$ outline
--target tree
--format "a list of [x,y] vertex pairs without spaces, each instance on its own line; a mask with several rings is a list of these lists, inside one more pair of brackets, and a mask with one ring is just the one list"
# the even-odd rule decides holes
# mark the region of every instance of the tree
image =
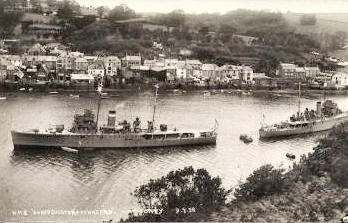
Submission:
[[167,15],[165,19],[165,23],[167,26],[178,27],[182,27],[185,23],[185,14],[183,10],[174,10]]
[[225,43],[229,41],[230,41],[231,38],[233,34],[234,33],[236,32],[236,28],[235,28],[230,25],[226,24],[222,24],[219,29],[219,31],[221,35],[221,40]]
[[109,13],[109,16],[108,16],[111,21],[116,21],[129,19],[137,17],[136,16],[136,14],[134,10],[130,8],[126,5],[122,4],[124,5],[117,6],[112,9]]
[[200,60],[205,61],[210,61],[214,59],[215,59],[216,53],[216,49],[215,49],[211,47],[195,47],[193,50],[195,57]]
[[283,175],[284,169],[275,169],[270,163],[259,168],[252,173],[246,180],[246,182],[241,185],[236,189],[234,194],[237,200],[247,200],[247,201],[260,199],[260,198],[274,194],[283,192],[285,185],[285,179]]
[[99,6],[101,7],[97,7],[97,12],[99,17],[102,18],[103,18],[104,14],[105,16],[106,8],[103,6]]
[[77,3],[67,0],[63,0],[65,1],[59,2],[58,6],[58,10],[57,15],[59,18],[68,20],[72,18],[72,17],[80,12],[80,7]]
[[218,208],[225,203],[228,192],[221,187],[221,179],[218,177],[211,177],[207,170],[203,169],[194,170],[193,167],[185,167],[187,168],[172,171],[164,177],[158,179],[152,180],[148,183],[137,188],[134,193],[139,203],[144,209],[153,210],[157,210],[158,213],[143,213],[142,216],[138,216],[130,215],[129,221],[175,221],[182,220],[191,213],[205,213]]

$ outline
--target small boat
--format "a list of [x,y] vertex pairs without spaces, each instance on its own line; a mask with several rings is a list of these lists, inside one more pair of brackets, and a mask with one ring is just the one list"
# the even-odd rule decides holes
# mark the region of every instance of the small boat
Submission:
[[79,97],[78,93],[77,95],[70,94],[70,97],[73,98],[79,98]]
[[28,91],[31,92],[33,91],[33,88],[29,88]]
[[203,96],[211,96],[211,92],[207,91],[204,91],[203,94]]
[[8,98],[6,97],[0,97],[0,100],[6,100]]
[[182,93],[182,91],[178,89],[174,89],[173,92],[174,95],[181,95]]
[[23,88],[20,88],[19,91],[25,91],[27,89]]
[[295,159],[296,157],[294,154],[290,153],[286,153],[286,157],[290,159]]
[[52,91],[48,93],[52,94],[58,94],[58,92],[56,91]]
[[253,141],[252,137],[249,136],[245,134],[241,134],[243,135],[240,135],[240,140],[241,140],[245,143],[247,144],[253,142]]
[[78,150],[77,149],[73,149],[68,147],[61,147],[62,150],[68,152],[74,153],[78,153]]

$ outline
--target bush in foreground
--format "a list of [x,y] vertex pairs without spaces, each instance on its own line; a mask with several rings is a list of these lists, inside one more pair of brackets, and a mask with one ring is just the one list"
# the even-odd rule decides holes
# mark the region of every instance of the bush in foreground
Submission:
[[229,192],[221,187],[221,179],[218,177],[211,177],[207,170],[203,169],[194,170],[193,167],[185,167],[187,168],[171,171],[168,175],[158,179],[152,180],[148,183],[137,188],[134,194],[140,205],[145,211],[140,215],[135,215],[131,213],[126,221],[181,221],[192,215],[206,214],[216,209],[225,204],[226,197]]
[[267,196],[274,194],[283,192],[286,188],[286,181],[283,174],[284,170],[282,169],[276,169],[270,164],[262,166],[256,170],[247,178],[245,183],[242,184],[236,189],[234,194],[236,199],[240,201],[244,200],[249,201],[253,201],[261,198]]

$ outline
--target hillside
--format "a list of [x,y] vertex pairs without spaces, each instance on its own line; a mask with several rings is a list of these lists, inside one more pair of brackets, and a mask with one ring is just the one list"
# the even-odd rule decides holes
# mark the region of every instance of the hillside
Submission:
[[303,34],[320,33],[334,33],[338,31],[348,31],[348,13],[323,13],[315,14],[317,21],[316,25],[310,26],[304,26],[300,24],[300,17],[304,14],[294,13],[284,13],[283,15],[286,20],[288,21],[291,26],[295,27],[297,33],[298,32]]

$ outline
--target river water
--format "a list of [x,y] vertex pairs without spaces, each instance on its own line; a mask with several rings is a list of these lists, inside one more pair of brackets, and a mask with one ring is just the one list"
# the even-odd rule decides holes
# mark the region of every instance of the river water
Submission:
[[[126,217],[129,210],[137,208],[137,202],[131,194],[136,187],[147,182],[151,178],[161,177],[171,171],[191,165],[195,168],[205,168],[214,176],[220,176],[226,189],[235,186],[257,168],[268,163],[287,168],[293,163],[284,156],[289,152],[295,154],[298,160],[301,154],[305,154],[311,151],[317,139],[324,134],[316,134],[279,140],[263,141],[258,140],[258,129],[265,114],[265,121],[271,123],[284,120],[297,110],[297,98],[289,96],[271,95],[248,96],[229,94],[225,92],[206,97],[200,92],[177,95],[166,93],[160,94],[157,108],[156,123],[167,123],[169,127],[196,129],[208,129],[214,127],[215,119],[219,122],[217,145],[213,146],[203,146],[199,147],[92,151],[76,154],[58,150],[13,150],[10,129],[20,129],[44,128],[51,124],[63,124],[70,127],[75,113],[83,112],[84,107],[96,110],[96,101],[94,96],[86,94],[77,99],[65,94],[52,95],[42,94],[26,94],[16,93],[8,96],[8,100],[0,100],[0,220],[15,221],[78,221],[98,222],[111,219],[118,220],[122,217]],[[138,115],[143,123],[152,119],[153,92],[143,93],[121,93],[116,97],[103,100],[101,110],[101,123],[105,123],[107,111],[111,109],[117,109],[117,119],[120,121],[124,119],[134,120]],[[335,100],[343,110],[348,110],[348,97],[335,96]],[[239,140],[239,134],[249,134],[255,141],[247,145]],[[302,107],[315,108],[315,98],[301,100]],[[72,215],[71,210],[81,211]]]

